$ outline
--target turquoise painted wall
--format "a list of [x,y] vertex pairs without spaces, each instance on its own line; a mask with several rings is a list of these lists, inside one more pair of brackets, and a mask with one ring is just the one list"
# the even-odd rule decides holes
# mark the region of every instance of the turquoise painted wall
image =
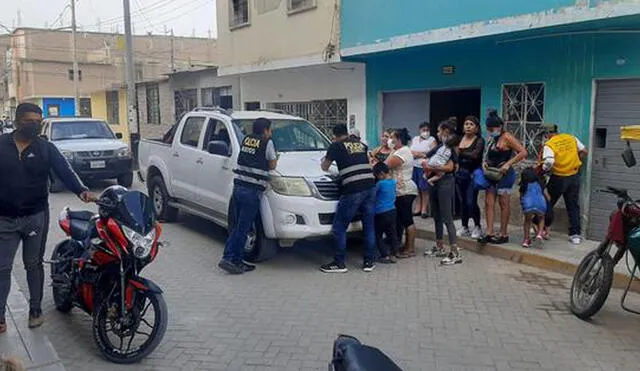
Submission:
[[[360,59],[367,63],[367,140],[371,143],[378,143],[380,117],[379,97],[382,92],[422,89],[436,90],[469,87],[481,87],[482,113],[491,106],[501,110],[501,85],[508,83],[545,82],[545,121],[559,124],[561,129],[576,134],[584,143],[588,143],[591,112],[592,80],[596,78],[611,78],[640,77],[640,35],[600,35],[565,36],[497,44],[495,40],[486,39],[470,40],[411,49]],[[456,67],[455,75],[442,75],[441,68],[445,65],[452,65]],[[624,59],[626,63],[618,66],[618,59]]]
[[[341,47],[345,48],[387,40],[392,37],[459,25],[551,10],[576,5],[577,0],[443,0],[341,0]],[[589,5],[594,5],[608,0],[590,0]]]

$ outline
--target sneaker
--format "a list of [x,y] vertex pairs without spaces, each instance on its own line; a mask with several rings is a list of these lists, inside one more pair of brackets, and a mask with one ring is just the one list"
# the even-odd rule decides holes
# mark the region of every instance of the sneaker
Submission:
[[375,264],[371,261],[365,261],[363,265],[363,271],[366,272],[372,272],[375,268]]
[[450,252],[445,258],[441,260],[441,264],[444,265],[448,266],[462,263],[462,259],[460,253],[458,252]]
[[457,236],[460,237],[469,237],[471,234],[468,228],[467,227],[463,227],[457,231]]
[[7,330],[7,326],[5,318],[1,318],[0,321],[0,334],[2,334],[6,332]]
[[30,310],[29,314],[28,327],[34,329],[32,328],[37,328],[41,326],[44,322],[44,316],[43,316],[41,311],[31,310]]
[[479,226],[475,226],[472,231],[471,234],[471,238],[476,239],[478,239],[482,237],[482,230]]
[[546,226],[540,234],[544,240],[549,240],[550,238],[550,232],[548,228]]
[[242,267],[245,273],[246,272],[250,272],[255,270],[256,268],[256,266],[252,264],[247,263],[243,261],[242,263]]
[[521,246],[524,248],[528,248],[530,247],[532,242],[531,239],[523,239]]
[[339,263],[335,261],[332,262],[324,265],[323,264],[320,268],[321,271],[325,273],[345,273],[348,271],[344,263]]
[[243,274],[245,271],[244,266],[240,265],[238,265],[230,261],[224,259],[219,262],[218,267],[222,269],[228,273],[234,275]]
[[534,248],[539,249],[543,248],[544,244],[544,238],[540,235],[538,235],[534,240],[532,246]]
[[447,255],[443,247],[440,248],[436,246],[433,246],[432,248],[425,251],[424,254],[425,256],[434,257],[443,257],[447,256]]
[[509,243],[509,236],[500,236],[498,237],[494,237],[494,241],[492,241],[492,243],[497,244],[504,244]]
[[572,244],[577,245],[581,244],[582,242],[582,237],[579,235],[573,235],[569,237],[569,240]]

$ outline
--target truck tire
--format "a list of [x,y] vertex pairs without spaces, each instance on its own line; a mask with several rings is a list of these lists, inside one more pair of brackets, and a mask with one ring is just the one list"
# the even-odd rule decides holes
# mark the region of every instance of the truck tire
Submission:
[[[262,262],[270,259],[276,256],[280,247],[277,240],[268,238],[265,235],[260,216],[259,215],[254,223],[252,229],[247,238],[247,242],[244,249],[244,257],[247,262]],[[231,212],[233,205],[230,205],[228,215],[228,234],[230,235],[235,223],[233,213]]]
[[166,222],[173,222],[177,220],[179,212],[178,209],[169,205],[170,197],[166,188],[166,186],[161,176],[155,176],[149,181],[148,188],[148,192],[152,200],[154,212],[159,219]]
[[118,185],[122,186],[126,188],[130,188],[133,184],[133,172],[129,172],[129,173],[122,174],[118,176],[117,181]]
[[50,180],[49,187],[50,194],[51,193],[58,193],[63,192],[66,188],[60,179],[57,175],[53,174]]

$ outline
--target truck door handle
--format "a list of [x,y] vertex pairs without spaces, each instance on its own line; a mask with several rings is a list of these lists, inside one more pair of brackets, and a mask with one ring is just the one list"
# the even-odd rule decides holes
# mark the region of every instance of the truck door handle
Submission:
[[179,157],[179,153],[177,152],[175,152],[171,154],[173,155],[171,156],[175,157]]
[[203,164],[203,160],[202,158],[198,158],[196,162],[198,164]]

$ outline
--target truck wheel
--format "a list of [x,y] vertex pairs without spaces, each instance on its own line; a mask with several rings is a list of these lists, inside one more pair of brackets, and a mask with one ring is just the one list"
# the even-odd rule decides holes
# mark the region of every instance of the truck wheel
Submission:
[[117,183],[121,186],[128,188],[132,187],[133,181],[133,172],[128,172],[130,173],[121,174],[117,179]]
[[149,181],[148,188],[148,192],[152,200],[154,211],[159,219],[166,222],[173,222],[177,220],[179,210],[176,208],[169,205],[170,196],[169,195],[164,182],[161,176],[155,176]]
[[[278,241],[274,239],[270,239],[265,236],[262,224],[260,217],[258,217],[247,237],[244,249],[244,256],[246,261],[253,262],[260,262],[268,260],[272,258],[277,254],[280,247]],[[234,225],[235,225],[235,219],[232,212],[232,205],[230,205],[228,215],[228,234],[230,235]]]
[[65,190],[66,188],[60,179],[57,175],[53,174],[51,180],[50,178],[49,189],[50,193],[59,193]]

